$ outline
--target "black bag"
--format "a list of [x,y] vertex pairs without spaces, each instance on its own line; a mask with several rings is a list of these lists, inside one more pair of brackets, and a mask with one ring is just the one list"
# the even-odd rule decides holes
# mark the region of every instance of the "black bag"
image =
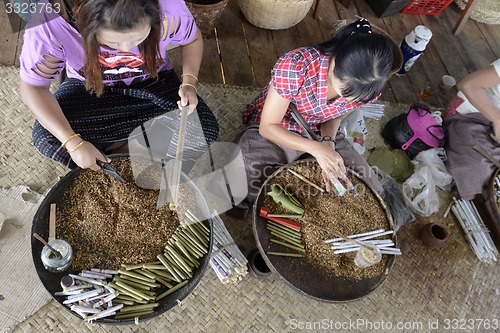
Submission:
[[412,159],[422,151],[437,147],[443,147],[445,141],[443,128],[437,121],[431,113],[428,105],[420,103],[415,103],[410,107],[410,111],[392,118],[385,126],[382,131],[382,136],[388,145],[394,149],[403,149]]

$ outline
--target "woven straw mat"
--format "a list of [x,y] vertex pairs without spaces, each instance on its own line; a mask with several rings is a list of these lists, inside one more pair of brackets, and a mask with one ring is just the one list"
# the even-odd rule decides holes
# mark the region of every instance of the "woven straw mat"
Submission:
[[[477,4],[471,14],[470,18],[478,22],[489,24],[500,24],[500,1],[496,0],[478,0]],[[467,6],[468,0],[455,0],[455,2],[462,10]]]
[[[388,332],[390,324],[393,332],[443,332],[445,319],[499,319],[500,297],[497,292],[500,287],[500,265],[489,265],[481,263],[472,252],[458,223],[451,214],[445,220],[442,216],[447,204],[442,203],[440,212],[428,218],[420,218],[399,230],[398,241],[403,255],[398,257],[392,270],[383,285],[364,298],[353,302],[335,304],[319,302],[292,290],[277,275],[261,281],[248,276],[236,285],[222,285],[212,270],[208,269],[196,289],[173,309],[147,322],[128,326],[103,326],[89,324],[75,317],[52,301],[14,328],[13,332],[178,332],[186,333],[210,332],[285,332],[300,331],[300,327],[309,332],[329,331],[374,332]],[[43,192],[67,171],[41,156],[30,144],[30,128],[33,118],[16,92],[17,80],[15,69],[0,66],[0,74],[3,78],[0,86],[3,120],[1,127],[1,186],[11,186],[17,183],[24,183]],[[230,141],[241,128],[240,111],[257,93],[257,89],[215,85],[201,85],[199,92],[219,118],[222,139]],[[417,236],[423,223],[437,221],[447,224],[450,230],[449,240],[440,248],[426,248]],[[223,215],[225,223],[243,252],[247,254],[255,247],[249,220],[238,221]],[[406,110],[408,106],[386,103],[386,115],[381,121],[368,121],[373,146],[384,145],[377,133],[380,126],[391,117]],[[463,332],[484,331],[471,328]],[[436,319],[440,322],[440,329],[436,330]],[[402,324],[406,324],[405,329],[395,329]]]

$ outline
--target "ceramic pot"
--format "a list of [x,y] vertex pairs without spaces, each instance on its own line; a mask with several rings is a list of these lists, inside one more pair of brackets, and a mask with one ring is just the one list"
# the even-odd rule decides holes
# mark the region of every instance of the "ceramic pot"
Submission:
[[420,232],[420,237],[424,243],[428,246],[434,247],[441,246],[446,240],[448,238],[449,232],[446,226],[440,223],[428,223],[423,226]]
[[259,251],[256,249],[251,251],[247,258],[248,259],[249,273],[253,278],[261,279],[269,277],[272,273],[271,271],[265,262],[262,256]]

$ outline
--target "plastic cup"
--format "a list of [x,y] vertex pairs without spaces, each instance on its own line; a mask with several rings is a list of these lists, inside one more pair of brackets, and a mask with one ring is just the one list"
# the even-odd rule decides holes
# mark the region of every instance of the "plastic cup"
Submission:
[[441,92],[445,92],[449,90],[451,88],[456,85],[456,81],[452,76],[448,75],[444,75],[442,78],[439,88],[439,89]]
[[382,255],[379,248],[373,244],[365,242],[365,246],[361,247],[358,251],[354,259],[355,265],[359,268],[366,268],[375,265],[381,261]]

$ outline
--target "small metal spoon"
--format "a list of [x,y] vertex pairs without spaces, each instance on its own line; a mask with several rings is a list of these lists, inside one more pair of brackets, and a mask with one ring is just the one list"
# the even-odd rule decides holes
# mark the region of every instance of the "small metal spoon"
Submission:
[[61,253],[57,250],[55,249],[44,240],[39,234],[35,233],[33,233],[33,236],[42,243],[49,248],[52,252],[58,259],[62,259],[63,257]]

